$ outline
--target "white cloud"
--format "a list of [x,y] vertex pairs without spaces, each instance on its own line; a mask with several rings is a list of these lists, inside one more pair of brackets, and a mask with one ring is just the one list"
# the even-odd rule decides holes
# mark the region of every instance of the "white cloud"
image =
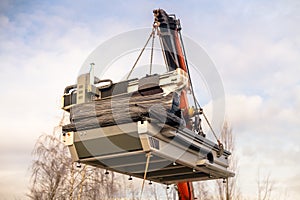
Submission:
[[[247,182],[241,181],[241,186],[244,191],[248,191],[249,195],[256,191],[256,187],[257,171],[259,167],[266,174],[271,173],[271,179],[274,180],[279,188],[285,186],[289,190],[294,190],[287,185],[294,184],[298,184],[295,182],[291,183],[287,177],[292,177],[298,171],[298,167],[300,163],[297,157],[299,151],[298,142],[300,138],[297,127],[299,126],[299,110],[293,109],[277,104],[275,100],[267,100],[260,96],[228,95],[226,100],[227,104],[227,119],[233,126],[234,133],[236,138],[237,152],[239,160],[240,180],[249,180]],[[275,193],[281,193],[284,192],[279,189]]]
[[[0,72],[1,86],[0,84],[1,94],[0,114],[1,126],[0,133],[1,137],[0,146],[0,156],[2,164],[0,178],[0,196],[4,198],[10,198],[24,196],[24,192],[27,188],[29,175],[27,171],[31,160],[31,152],[35,142],[39,135],[43,133],[51,133],[53,128],[58,122],[62,113],[60,109],[60,101],[65,86],[75,83],[81,65],[90,52],[104,39],[115,32],[120,32],[126,25],[120,25],[112,20],[102,21],[102,25],[107,26],[110,24],[113,28],[103,30],[85,25],[79,21],[77,22],[64,18],[63,13],[57,16],[52,16],[40,11],[34,11],[31,13],[16,13],[13,20],[2,14],[0,18],[0,57],[1,63]],[[15,187],[21,188],[17,194],[15,191]]]

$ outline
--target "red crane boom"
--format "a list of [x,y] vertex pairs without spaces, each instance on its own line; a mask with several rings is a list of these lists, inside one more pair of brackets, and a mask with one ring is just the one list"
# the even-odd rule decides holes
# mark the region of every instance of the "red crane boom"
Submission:
[[[189,74],[188,70],[183,52],[183,44],[182,44],[179,36],[181,29],[180,23],[179,19],[176,19],[175,15],[168,15],[163,9],[158,9],[153,11],[155,17],[155,21],[156,25],[160,28],[160,36],[162,41],[162,45],[163,51],[165,55],[169,71],[175,70],[176,68],[180,68]],[[182,200],[194,200],[193,186],[192,182],[179,182],[177,184],[179,199]],[[182,90],[180,97],[180,108],[183,112],[183,116],[186,120],[187,128],[191,129],[192,128],[189,122],[188,110],[189,106],[187,97],[186,90]]]

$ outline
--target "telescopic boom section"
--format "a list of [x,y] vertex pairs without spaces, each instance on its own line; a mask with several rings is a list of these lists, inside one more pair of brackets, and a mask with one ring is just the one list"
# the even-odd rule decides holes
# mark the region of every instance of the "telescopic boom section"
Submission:
[[[169,71],[175,70],[180,67],[181,69],[188,73],[185,58],[183,54],[182,44],[179,36],[181,28],[179,19],[176,19],[175,15],[168,15],[163,9],[158,9],[153,11],[155,18],[155,25],[159,27],[160,34],[159,34],[162,41],[162,45],[163,51],[165,55]],[[181,182],[177,184],[178,190],[179,200],[194,200],[193,186],[191,182]],[[186,92],[187,91],[183,90],[180,96],[180,107],[183,111],[184,118],[188,120],[188,109],[189,107]],[[187,128],[191,128],[188,122],[187,124]]]
[[162,46],[167,62],[169,70],[170,71],[175,70],[178,68],[180,68],[187,72],[187,68],[185,62],[181,43],[178,35],[181,29],[179,19],[175,19],[175,15],[168,15],[165,11],[161,9],[158,9],[153,11],[155,19],[155,23],[160,29],[160,37],[162,41]]

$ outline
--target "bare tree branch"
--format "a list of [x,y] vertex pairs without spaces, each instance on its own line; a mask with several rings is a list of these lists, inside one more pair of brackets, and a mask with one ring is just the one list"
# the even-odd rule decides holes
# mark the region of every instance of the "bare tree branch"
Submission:
[[261,180],[260,173],[260,169],[258,169],[257,180],[257,196],[258,200],[269,200],[273,191],[274,187],[274,182],[270,180],[270,173]]

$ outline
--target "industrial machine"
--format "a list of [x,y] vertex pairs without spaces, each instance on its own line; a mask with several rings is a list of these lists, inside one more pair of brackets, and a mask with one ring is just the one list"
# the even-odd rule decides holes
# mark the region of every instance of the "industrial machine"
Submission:
[[[63,126],[62,140],[69,148],[74,162],[83,163],[135,177],[164,184],[177,184],[179,199],[184,200],[194,199],[192,181],[202,181],[214,179],[223,179],[234,176],[234,173],[228,170],[228,157],[232,154],[224,149],[222,144],[218,139],[214,142],[207,139],[201,128],[201,117],[203,111],[196,99],[194,92],[187,61],[180,32],[181,30],[180,21],[173,15],[169,15],[162,9],[154,10],[154,18],[153,31],[150,37],[154,37],[154,34],[158,35],[168,71],[162,74],[148,74],[137,79],[129,79],[130,72],[126,80],[114,83],[110,80],[101,80],[93,75],[94,66],[92,62],[90,72],[79,76],[76,84],[65,88],[62,108],[70,114],[70,124]],[[194,105],[190,107],[188,97],[189,93],[192,97]]]

